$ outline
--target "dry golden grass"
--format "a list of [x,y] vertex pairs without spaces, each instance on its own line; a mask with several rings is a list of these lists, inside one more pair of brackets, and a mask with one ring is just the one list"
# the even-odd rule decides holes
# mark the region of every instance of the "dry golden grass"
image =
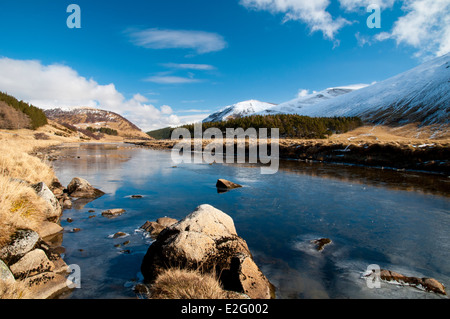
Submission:
[[59,140],[36,140],[34,137],[35,131],[25,129],[12,131],[0,130],[0,243],[0,247],[8,243],[10,236],[18,229],[31,229],[37,231],[45,217],[45,212],[47,205],[44,200],[39,197],[29,185],[34,183],[43,182],[50,186],[55,176],[54,172],[48,164],[28,154],[38,148],[47,147],[61,143]]
[[1,247],[8,243],[11,235],[18,229],[29,229],[37,231],[45,218],[45,210],[47,207],[45,201],[39,197],[31,187],[23,183],[15,181],[9,176],[0,171],[0,230],[0,247]]
[[228,299],[228,296],[227,292],[223,290],[219,282],[214,275],[208,274],[203,274],[197,271],[184,270],[174,268],[176,269],[169,269],[160,274],[150,288],[150,298],[155,299]]

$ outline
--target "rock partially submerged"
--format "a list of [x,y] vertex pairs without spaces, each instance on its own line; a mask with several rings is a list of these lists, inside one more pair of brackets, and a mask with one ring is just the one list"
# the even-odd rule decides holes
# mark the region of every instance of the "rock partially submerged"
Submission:
[[155,238],[166,228],[170,226],[171,226],[177,222],[177,220],[172,218],[166,217],[162,217],[164,218],[160,218],[155,222],[148,221],[143,225],[140,228],[147,232],[154,238]]
[[432,278],[425,278],[409,277],[392,271],[386,270],[381,270],[380,274],[381,280],[392,283],[393,282],[398,284],[411,286],[428,292],[432,292],[443,295],[446,295],[446,291],[444,285],[436,280]]
[[80,198],[98,198],[104,195],[105,193],[100,190],[95,188],[86,180],[85,179],[76,177],[72,179],[72,180],[67,187],[67,191],[68,193],[71,197]]
[[312,240],[311,243],[315,245],[318,252],[323,251],[324,247],[332,243],[331,239],[327,238],[319,238],[321,239]]
[[119,216],[126,212],[125,211],[124,209],[110,209],[102,212],[102,216],[109,218],[114,218]]
[[216,184],[216,187],[219,193],[221,193],[229,191],[229,190],[242,187],[243,186],[224,179],[219,179]]
[[254,262],[250,251],[245,241],[237,235],[234,223],[231,217],[209,205],[202,205],[184,219],[168,227],[161,232],[155,242],[150,246],[141,266],[141,271],[147,283],[152,283],[160,273],[169,267],[177,267],[190,270],[201,270],[205,272],[211,272],[215,271],[224,289],[245,294],[254,299],[269,299],[275,296],[274,287],[264,275]]

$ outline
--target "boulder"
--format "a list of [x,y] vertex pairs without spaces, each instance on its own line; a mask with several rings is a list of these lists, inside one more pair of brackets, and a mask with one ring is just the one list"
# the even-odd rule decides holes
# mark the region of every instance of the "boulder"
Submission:
[[46,254],[42,249],[36,249],[29,252],[25,255],[18,261],[9,267],[11,271],[14,274],[15,278],[23,279],[29,276],[33,276],[45,272],[49,272],[54,270],[55,266],[48,258]]
[[1,260],[0,261],[0,280],[9,283],[13,283],[15,282],[15,278],[13,274],[7,265]]
[[219,193],[225,192],[229,190],[237,188],[241,188],[242,186],[240,185],[224,179],[219,179],[216,184],[216,187]]
[[72,201],[69,199],[65,199],[62,203],[63,209],[71,209],[72,207]]
[[86,180],[82,178],[73,178],[72,180],[67,187],[67,191],[68,193],[71,197],[80,198],[97,198],[103,196],[105,193],[95,188]]
[[102,212],[102,216],[109,218],[114,218],[119,216],[123,214],[126,211],[123,209],[110,209]]
[[8,263],[14,262],[19,259],[34,248],[38,242],[40,236],[35,231],[29,230],[18,230],[11,236],[11,240],[9,244],[4,247],[0,250],[0,259]]
[[432,278],[426,278],[408,277],[398,273],[391,271],[382,269],[380,273],[381,280],[389,282],[394,282],[398,284],[411,286],[420,289],[424,290],[428,292],[433,292],[439,294],[446,295],[446,291],[444,285]]
[[174,224],[178,222],[177,220],[172,218],[167,217],[158,218],[156,222],[164,227],[168,227],[173,225]]
[[51,222],[46,221],[42,223],[39,229],[39,234],[41,238],[44,238],[52,236],[57,234],[63,231],[64,229],[59,224]]
[[52,181],[51,185],[49,187],[51,191],[56,195],[54,196],[59,196],[63,194],[65,189],[64,187],[56,177],[52,180]]
[[28,277],[24,280],[24,284],[29,288],[28,291],[30,295],[30,299],[49,299],[58,295],[66,291],[70,290],[69,286],[70,284],[65,276],[51,272],[47,272],[34,276]]
[[245,241],[238,236],[232,218],[226,214],[209,205],[202,205],[184,219],[164,229],[153,244],[149,248],[144,258],[141,268],[145,281],[149,283],[153,282],[160,273],[169,267],[177,267],[192,270],[199,269],[205,272],[215,271],[224,289],[246,294],[251,298],[269,299],[274,297],[274,287],[262,273],[254,262],[250,251]]
[[46,218],[49,220],[57,221],[60,217],[62,213],[62,209],[60,204],[58,200],[52,191],[48,188],[46,184],[42,182],[32,185],[32,187],[36,192],[38,196],[42,198],[47,202],[48,206],[48,208],[46,212]]

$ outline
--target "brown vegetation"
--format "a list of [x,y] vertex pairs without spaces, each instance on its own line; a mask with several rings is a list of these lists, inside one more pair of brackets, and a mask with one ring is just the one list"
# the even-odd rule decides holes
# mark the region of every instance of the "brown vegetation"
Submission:
[[212,274],[206,273],[202,273],[198,271],[174,268],[170,268],[160,274],[150,288],[149,295],[148,297],[152,299],[235,299],[243,299],[245,296],[232,292],[223,290],[217,278]]
[[0,100],[0,129],[6,129],[11,130],[16,129],[31,128],[31,120],[27,115],[20,111],[8,105],[4,102]]

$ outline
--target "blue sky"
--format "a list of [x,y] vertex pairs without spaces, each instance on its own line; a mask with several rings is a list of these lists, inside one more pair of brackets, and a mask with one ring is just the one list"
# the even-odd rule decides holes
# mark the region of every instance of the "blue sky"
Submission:
[[[432,57],[447,53],[450,48],[450,0],[314,0],[149,0],[143,1],[63,0],[1,0],[0,8],[0,89],[43,108],[82,106],[93,106],[114,111],[126,116],[144,130],[154,129],[198,120],[223,107],[244,100],[255,99],[279,104],[296,97],[300,90],[318,91],[330,87],[381,81],[411,68]],[[381,6],[381,29],[370,29],[367,25],[367,6],[374,3]],[[65,22],[70,14],[65,11],[71,3],[79,5],[81,12],[81,29],[70,29]]]

